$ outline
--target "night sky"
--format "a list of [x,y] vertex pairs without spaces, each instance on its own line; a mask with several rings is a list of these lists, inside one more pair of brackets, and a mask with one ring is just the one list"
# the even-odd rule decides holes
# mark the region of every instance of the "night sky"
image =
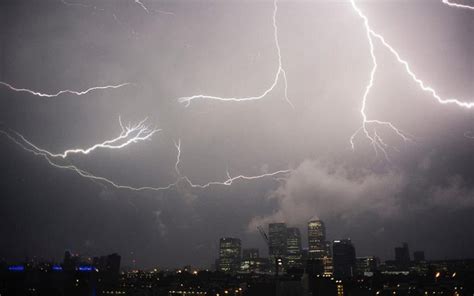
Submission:
[[[369,118],[392,122],[413,139],[405,142],[386,127],[377,127],[377,133],[387,145],[388,160],[360,133],[355,139],[355,150],[351,149],[350,137],[362,124],[360,109],[373,64],[363,21],[347,1],[279,1],[276,18],[283,66],[288,79],[288,95],[295,108],[285,102],[283,80],[262,100],[243,102],[222,102],[206,99],[192,101],[188,107],[178,101],[179,97],[203,94],[226,97],[258,96],[271,86],[279,64],[272,25],[273,1],[143,0],[143,7],[132,0],[20,0],[3,0],[0,4],[0,81],[46,94],[66,89],[80,91],[96,86],[133,83],[116,89],[96,90],[83,95],[64,94],[50,99],[0,86],[0,129],[11,134],[18,132],[34,144],[55,153],[77,147],[86,148],[120,134],[119,120],[135,123],[147,117],[147,123],[162,130],[147,141],[138,142],[121,149],[98,149],[87,155],[74,155],[58,162],[70,164],[123,185],[160,187],[172,183],[177,179],[175,142],[181,141],[180,172],[196,184],[227,180],[227,174],[252,176],[290,168],[292,173],[254,180],[236,180],[231,186],[215,185],[205,189],[191,188],[185,181],[165,191],[117,189],[106,183],[83,178],[74,172],[52,167],[45,159],[22,149],[4,134],[0,134],[0,259],[12,261],[34,256],[60,259],[66,248],[89,257],[116,252],[122,255],[124,265],[130,265],[134,258],[138,267],[194,265],[208,267],[215,260],[220,236],[241,237],[244,247],[258,247],[265,255],[266,247],[255,227],[281,221],[300,227],[306,244],[306,222],[315,216],[325,221],[329,239],[352,238],[358,256],[373,255],[386,259],[393,259],[393,248],[406,240],[412,250],[425,250],[427,259],[474,258],[474,110],[439,103],[429,94],[422,91],[385,47],[375,40],[378,68],[365,111]],[[474,98],[474,11],[447,6],[439,1],[388,1],[356,1],[374,28],[407,60],[415,73],[443,97],[454,97],[469,101]]]

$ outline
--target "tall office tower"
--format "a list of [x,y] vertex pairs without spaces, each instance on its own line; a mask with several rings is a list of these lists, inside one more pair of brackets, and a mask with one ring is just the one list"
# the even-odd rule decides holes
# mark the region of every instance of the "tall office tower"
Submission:
[[334,277],[338,279],[344,279],[351,278],[355,274],[356,264],[356,258],[355,249],[350,239],[344,239],[342,240],[335,240],[333,243],[333,267]]
[[282,270],[283,264],[283,260],[286,255],[287,232],[287,228],[285,223],[270,223],[269,226],[269,252],[270,266],[272,271],[278,272]]
[[286,265],[290,268],[302,268],[302,257],[301,236],[299,228],[287,228],[286,253]]
[[401,247],[396,247],[395,250],[395,261],[398,266],[402,267],[406,267],[409,265],[410,261],[410,256],[409,252],[408,245],[407,243],[403,243]]
[[229,273],[233,273],[238,271],[240,267],[241,253],[241,240],[237,238],[220,238],[219,249],[218,270],[224,272]]
[[329,255],[327,250],[326,233],[324,222],[320,220],[312,220],[308,222],[308,255],[309,259],[321,259]]
[[269,226],[269,255],[276,257],[284,257],[286,254],[287,232],[287,228],[285,223],[270,223]]
[[106,269],[107,271],[112,273],[119,274],[120,270],[120,268],[121,256],[116,253],[114,253],[109,255],[108,254],[106,261],[107,259],[107,263]]

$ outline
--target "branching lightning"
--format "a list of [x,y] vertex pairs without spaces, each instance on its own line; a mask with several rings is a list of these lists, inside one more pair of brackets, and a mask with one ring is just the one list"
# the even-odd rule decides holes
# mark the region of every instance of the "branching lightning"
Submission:
[[[380,150],[388,160],[386,149],[388,146],[383,141],[381,137],[377,134],[375,129],[370,130],[369,125],[380,126],[384,126],[390,129],[398,136],[405,141],[412,139],[407,134],[399,129],[393,123],[386,121],[382,121],[368,118],[366,111],[367,100],[374,83],[375,76],[377,68],[377,59],[374,48],[374,39],[376,39],[387,49],[392,53],[398,62],[404,66],[406,72],[421,89],[429,94],[440,104],[453,104],[463,108],[470,109],[474,107],[474,102],[465,101],[454,98],[442,98],[433,88],[429,86],[415,74],[406,60],[402,59],[398,52],[387,42],[383,36],[375,32],[370,26],[368,18],[366,17],[356,4],[354,0],[349,0],[353,8],[359,16],[363,19],[369,46],[373,66],[370,73],[370,78],[365,90],[362,100],[362,105],[360,111],[363,120],[362,125],[350,138],[351,147],[354,149],[354,138],[362,131],[365,136],[372,144],[375,150]],[[453,6],[467,8],[462,5],[454,4],[444,0],[443,3]]]
[[226,173],[227,178],[223,181],[212,181],[205,184],[195,184],[186,176],[182,175],[180,169],[179,170],[181,151],[181,139],[175,145],[177,152],[177,160],[175,164],[175,170],[177,174],[178,178],[186,182],[191,188],[195,188],[204,189],[214,185],[219,185],[230,186],[234,181],[241,180],[253,180],[260,179],[268,177],[273,177],[278,175],[287,174],[293,170],[279,170],[274,172],[261,174],[260,175],[250,176],[240,175],[232,177],[228,171]]
[[[124,148],[132,144],[148,140],[162,129],[153,129],[145,124],[145,119],[133,125],[124,126],[119,118],[121,131],[118,136],[93,145],[87,148],[72,148],[59,153],[53,153],[34,144],[19,133],[0,130],[0,134],[4,135],[27,152],[43,157],[51,166],[60,169],[70,170],[82,177],[97,182],[109,185],[115,188],[136,191],[156,191],[169,190],[183,184],[193,189],[204,189],[214,186],[229,186],[239,180],[256,180],[269,177],[276,177],[291,173],[292,169],[274,171],[274,172],[251,176],[242,175],[232,176],[227,170],[226,177],[221,181],[213,181],[203,184],[194,184],[189,177],[183,174],[180,169],[182,152],[181,139],[174,143],[177,152],[174,167],[176,178],[174,182],[161,187],[147,186],[138,187],[120,184],[108,178],[95,175],[74,165],[65,163],[70,155],[87,155],[99,149],[108,149],[112,150]],[[376,75],[378,68],[378,61],[375,52],[375,42],[377,41],[387,49],[404,68],[409,77],[418,85],[421,90],[427,93],[440,104],[451,104],[468,109],[474,108],[474,102],[453,98],[442,98],[432,87],[428,85],[415,74],[407,61],[403,59],[395,49],[378,33],[370,25],[369,20],[356,4],[356,0],[349,0],[353,9],[363,21],[372,64],[368,82],[363,93],[360,111],[362,119],[362,125],[350,138],[351,148],[355,149],[355,138],[361,133],[369,140],[376,153],[382,153],[385,159],[389,159],[387,149],[391,147],[386,143],[380,135],[380,129],[387,129],[404,141],[410,141],[412,137],[395,126],[392,122],[369,118],[366,111],[368,99],[375,82]],[[239,102],[259,100],[265,98],[282,80],[284,85],[284,96],[289,105],[294,107],[288,96],[288,86],[286,73],[283,67],[281,51],[278,35],[277,16],[278,9],[277,0],[273,1],[273,27],[274,39],[278,60],[278,67],[271,85],[258,96],[240,97],[221,97],[202,94],[178,98],[179,102],[188,107],[193,100],[204,99]],[[39,92],[24,88],[17,88],[6,82],[0,81],[0,85],[6,86],[11,90],[18,92],[26,92],[32,95],[49,98],[56,97],[65,94],[70,94],[80,96],[96,90],[114,89],[133,84],[128,82],[123,84],[92,87],[83,91],[63,90],[51,94]],[[474,9],[474,7],[454,3],[447,0],[441,0],[444,4],[454,7],[468,9]],[[139,0],[132,0],[148,13],[151,11]],[[83,5],[81,4],[71,3],[61,0],[64,4],[73,5]]]
[[75,148],[66,150],[61,153],[52,153],[47,150],[38,147],[29,141],[20,134],[15,132],[17,136],[36,151],[47,155],[54,158],[65,158],[72,154],[82,154],[86,155],[97,149],[120,149],[137,142],[148,140],[157,132],[161,131],[161,129],[151,129],[143,123],[147,120],[146,118],[134,125],[129,124],[126,126],[123,125],[119,117],[120,126],[121,126],[121,134],[115,138],[94,145],[88,148]]
[[67,89],[65,90],[61,90],[55,93],[49,94],[40,92],[25,88],[18,88],[6,82],[0,81],[0,85],[6,86],[11,90],[18,92],[25,92],[36,96],[50,98],[57,97],[64,94],[70,94],[80,96],[90,93],[90,92],[98,90],[115,89],[130,85],[134,84],[129,82],[128,82],[115,85],[97,86],[89,88],[83,91],[76,91]]
[[[107,184],[117,189],[124,189],[134,191],[162,191],[169,190],[176,187],[182,182],[186,183],[190,188],[197,189],[205,189],[209,187],[218,185],[229,186],[235,181],[240,180],[254,180],[291,173],[291,170],[281,170],[270,173],[252,176],[239,175],[232,177],[227,171],[227,178],[223,181],[214,181],[204,184],[194,184],[188,177],[181,174],[179,167],[181,159],[181,141],[179,140],[175,145],[177,152],[176,162],[174,167],[177,174],[176,181],[167,185],[158,187],[150,186],[144,186],[138,187],[120,184],[108,178],[95,175],[74,165],[68,164],[61,164],[56,159],[63,160],[68,155],[67,151],[61,154],[54,154],[38,147],[26,139],[24,136],[17,132],[10,133],[0,129],[0,134],[2,134],[12,141],[24,150],[37,156],[41,156],[52,166],[59,169],[68,170],[72,171],[84,178],[97,182]],[[153,131],[156,132],[159,130],[150,130],[144,126],[143,121],[132,127],[128,127],[122,130],[130,130],[140,131],[146,129],[148,132],[141,132],[149,135],[147,138],[151,137]],[[92,146],[97,147],[115,149],[125,148],[112,145],[116,139]],[[69,152],[72,153],[79,153],[88,154],[84,151],[94,151],[90,148],[88,149],[74,149],[81,152]],[[139,141],[135,134],[134,141]],[[107,145],[103,143],[109,142]],[[145,138],[146,136],[141,137]]]
[[273,19],[274,38],[278,59],[278,68],[273,81],[269,88],[268,88],[261,94],[257,96],[241,97],[222,97],[202,94],[185,97],[178,98],[179,103],[184,103],[186,107],[190,105],[192,100],[201,99],[207,99],[221,101],[227,101],[240,102],[258,100],[265,98],[268,94],[274,90],[280,80],[283,80],[284,86],[284,93],[285,99],[291,107],[295,108],[288,96],[288,85],[287,80],[286,73],[283,67],[282,60],[281,49],[279,43],[277,22],[276,18],[278,9],[277,0],[274,0],[273,4],[274,6],[273,14],[272,21]]
[[23,143],[20,141],[23,137],[19,140],[6,131],[0,130],[0,134],[4,135],[16,144],[26,151],[31,153],[37,156],[41,156],[52,166],[56,168],[66,170],[70,170],[76,173],[80,176],[93,181],[105,183],[118,189],[124,189],[136,191],[151,190],[156,191],[167,190],[171,188],[177,184],[173,184],[161,187],[137,187],[126,185],[119,184],[107,178],[100,176],[98,176],[79,168],[73,165],[60,164],[52,159],[47,153],[36,150],[33,146],[30,146],[27,142]]

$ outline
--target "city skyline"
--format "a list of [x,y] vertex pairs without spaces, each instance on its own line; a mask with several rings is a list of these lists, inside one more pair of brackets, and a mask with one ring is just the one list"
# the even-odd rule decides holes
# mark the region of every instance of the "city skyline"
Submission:
[[[474,41],[474,10],[448,1],[287,1],[281,0],[245,1],[198,1],[8,0],[0,3],[0,260],[17,263],[26,257],[55,258],[68,249],[85,256],[116,253],[122,255],[122,265],[142,267],[191,265],[209,268],[219,250],[219,237],[240,238],[242,248],[259,248],[259,257],[267,257],[268,247],[257,229],[272,223],[286,223],[266,232],[276,258],[290,249],[294,265],[300,258],[300,246],[309,246],[315,258],[329,257],[328,242],[349,237],[360,256],[378,256],[382,261],[394,259],[394,246],[400,247],[400,261],[414,261],[414,251],[422,250],[428,259],[474,258],[474,219],[473,113]],[[325,222],[323,227],[314,225],[314,234],[308,242],[307,222],[316,218]],[[409,245],[409,259],[403,246],[404,241]]]

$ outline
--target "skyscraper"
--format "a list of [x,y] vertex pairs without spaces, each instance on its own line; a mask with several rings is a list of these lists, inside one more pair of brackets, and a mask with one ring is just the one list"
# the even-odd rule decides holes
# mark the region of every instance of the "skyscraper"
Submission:
[[333,243],[333,259],[334,273],[334,277],[338,279],[344,279],[352,277],[354,275],[356,266],[356,258],[355,249],[350,239],[345,239],[341,240],[335,240]]
[[106,269],[107,271],[118,275],[120,271],[120,268],[121,256],[116,253],[114,253],[107,256],[107,264]]
[[269,226],[269,255],[276,257],[283,257],[286,255],[287,233],[287,228],[285,223],[270,223]]
[[327,250],[326,233],[324,222],[320,220],[312,220],[308,222],[308,255],[309,259],[321,259],[329,255]]
[[285,258],[287,249],[287,228],[285,223],[270,223],[269,226],[269,253],[271,269],[278,272],[281,268],[283,264],[282,259]]
[[302,267],[302,255],[301,238],[300,229],[291,227],[293,228],[287,228],[287,233],[286,248],[287,246],[286,255],[286,265],[290,268],[298,268]]
[[401,247],[396,247],[395,250],[395,260],[396,264],[400,267],[406,267],[409,265],[410,261],[410,255],[407,243],[403,243]]
[[236,272],[240,269],[241,251],[241,243],[240,239],[236,238],[220,238],[219,249],[218,270],[224,272],[231,273]]

